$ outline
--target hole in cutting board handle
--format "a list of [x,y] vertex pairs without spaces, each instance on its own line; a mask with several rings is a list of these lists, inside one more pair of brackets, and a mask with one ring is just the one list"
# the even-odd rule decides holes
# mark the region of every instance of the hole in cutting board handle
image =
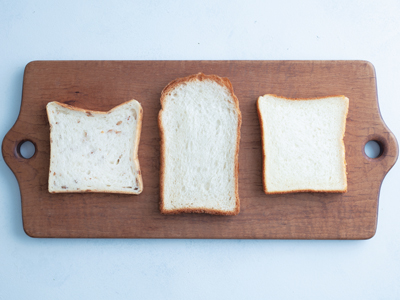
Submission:
[[384,146],[382,142],[377,140],[370,140],[365,144],[364,148],[364,152],[367,157],[373,159],[381,157],[384,152],[385,147]]
[[32,141],[28,140],[24,140],[20,142],[17,147],[17,152],[19,156],[25,159],[29,159],[33,157],[36,152],[36,148],[35,144]]

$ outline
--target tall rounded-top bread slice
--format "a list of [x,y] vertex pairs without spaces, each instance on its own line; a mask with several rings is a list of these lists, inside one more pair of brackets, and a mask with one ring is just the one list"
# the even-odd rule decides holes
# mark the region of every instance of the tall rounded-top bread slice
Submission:
[[159,126],[161,137],[160,202],[160,211],[165,214],[190,213],[206,213],[224,215],[235,215],[239,213],[240,208],[238,192],[238,156],[240,135],[241,117],[238,100],[234,94],[230,81],[226,78],[199,73],[194,75],[172,81],[163,89],[161,97],[161,109],[159,115]]
[[50,143],[51,147],[48,189],[50,193],[94,192],[109,193],[141,194],[143,186],[138,157],[138,148],[140,137],[143,112],[141,105],[135,100],[131,100],[113,108],[107,112],[102,112],[83,109],[57,102],[49,102],[46,107],[50,128]]
[[347,185],[344,139],[347,112],[348,114],[349,99],[344,96],[336,96],[308,99],[291,99],[268,94],[258,98],[257,104],[262,134],[263,158],[263,180],[265,193],[270,194],[298,192],[347,192]]

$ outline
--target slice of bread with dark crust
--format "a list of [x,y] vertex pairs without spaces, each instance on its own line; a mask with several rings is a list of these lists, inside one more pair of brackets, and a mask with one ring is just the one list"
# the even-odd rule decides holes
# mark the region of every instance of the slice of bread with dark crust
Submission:
[[160,198],[160,211],[164,214],[193,213],[205,213],[221,215],[238,215],[240,208],[238,189],[238,157],[240,136],[241,116],[238,100],[228,79],[219,77],[215,75],[205,75],[201,73],[174,80],[165,87],[161,95],[161,107],[158,121],[161,138]]

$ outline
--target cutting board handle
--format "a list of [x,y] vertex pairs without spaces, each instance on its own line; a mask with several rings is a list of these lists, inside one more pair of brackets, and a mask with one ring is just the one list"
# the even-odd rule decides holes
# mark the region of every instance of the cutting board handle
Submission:
[[[2,143],[2,153],[4,160],[9,167],[15,175],[18,181],[22,180],[22,177],[27,178],[23,175],[29,175],[34,169],[33,165],[39,152],[36,139],[36,138],[31,137],[35,134],[32,131],[25,133],[24,130],[20,130],[19,128],[22,122],[18,119],[14,125],[8,132],[5,136]],[[35,152],[32,157],[28,158],[24,158],[21,154],[20,149],[21,145],[27,141],[32,142],[35,148]],[[35,176],[34,174],[31,175]]]
[[393,133],[389,130],[382,119],[381,119],[384,130],[381,132],[374,132],[365,137],[363,144],[365,146],[366,142],[373,141],[377,142],[380,148],[380,153],[376,158],[372,158],[368,157],[362,148],[362,152],[367,160],[371,163],[378,164],[382,166],[383,175],[384,177],[394,165],[398,158],[399,153],[399,149],[398,144],[396,138]]

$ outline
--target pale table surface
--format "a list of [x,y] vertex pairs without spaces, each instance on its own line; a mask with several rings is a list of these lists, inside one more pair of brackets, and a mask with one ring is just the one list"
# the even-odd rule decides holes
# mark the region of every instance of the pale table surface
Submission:
[[[15,178],[1,157],[0,167],[0,299],[365,299],[400,299],[400,168],[397,163],[383,181],[380,197],[378,227],[375,237],[365,241],[231,240],[158,240],[32,239],[23,232],[19,188]],[[386,123],[396,136],[400,138],[399,97],[400,67],[400,2],[395,0],[374,1],[243,1],[139,1],[69,1],[0,1],[0,134],[1,140],[17,118],[20,106],[23,70],[30,60],[176,60],[229,59],[293,60],[358,59],[371,61],[376,69],[381,113]]]

